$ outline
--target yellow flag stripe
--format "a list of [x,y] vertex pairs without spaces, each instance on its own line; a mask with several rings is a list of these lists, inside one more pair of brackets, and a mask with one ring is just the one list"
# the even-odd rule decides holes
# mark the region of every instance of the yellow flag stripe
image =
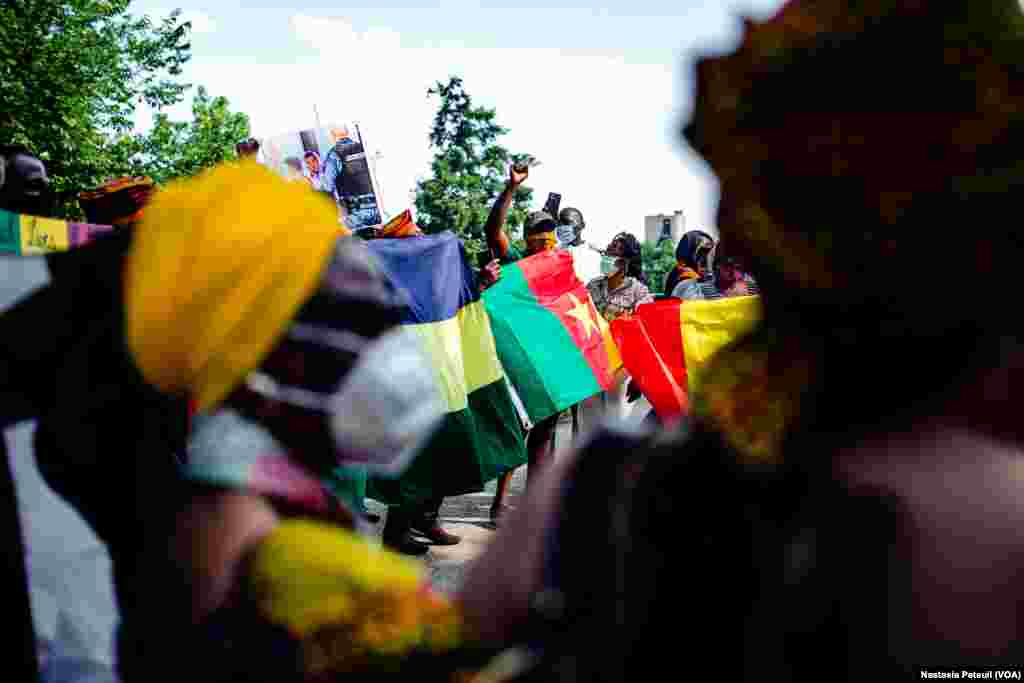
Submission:
[[494,382],[501,380],[504,373],[498,357],[489,318],[482,301],[476,301],[460,309],[455,317],[439,322],[406,325],[418,335],[430,356],[449,412],[456,412],[468,408],[468,395]]
[[712,300],[685,301],[680,307],[681,328],[690,396],[699,393],[710,359],[722,348],[750,331],[762,317],[762,304],[759,296],[746,296]]
[[616,344],[613,337],[609,323],[604,318],[602,315],[596,315],[603,338],[606,352],[608,357],[608,364],[609,372],[613,377],[623,366],[623,362]]

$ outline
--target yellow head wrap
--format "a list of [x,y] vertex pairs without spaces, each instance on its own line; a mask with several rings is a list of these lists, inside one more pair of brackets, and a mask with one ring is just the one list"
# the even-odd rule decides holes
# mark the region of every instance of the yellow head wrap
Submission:
[[145,379],[164,392],[191,395],[198,410],[208,410],[224,399],[246,375],[260,364],[302,304],[312,295],[341,231],[333,204],[305,187],[287,182],[252,161],[223,165],[198,177],[174,183],[155,195],[136,231],[125,269],[125,298],[128,346]]
[[531,253],[536,252],[555,249],[557,245],[556,233],[552,231],[540,232],[526,236],[525,240],[527,244],[528,249]]

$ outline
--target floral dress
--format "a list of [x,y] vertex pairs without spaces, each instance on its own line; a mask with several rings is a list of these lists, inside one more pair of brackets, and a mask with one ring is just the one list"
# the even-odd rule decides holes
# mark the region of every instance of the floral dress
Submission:
[[654,301],[646,285],[635,278],[627,276],[618,288],[610,291],[608,276],[601,276],[591,281],[587,286],[595,306],[605,319],[610,322],[624,314],[632,314],[640,304]]

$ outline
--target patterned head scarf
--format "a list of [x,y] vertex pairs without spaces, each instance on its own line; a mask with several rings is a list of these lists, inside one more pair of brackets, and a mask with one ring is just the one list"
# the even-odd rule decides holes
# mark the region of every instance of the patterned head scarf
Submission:
[[141,176],[135,177],[122,177],[111,180],[96,189],[80,193],[78,199],[89,223],[103,225],[120,225],[138,222],[142,217],[143,209],[155,191],[155,185],[152,178]]
[[[941,263],[947,240],[967,222],[985,225],[989,262],[972,253],[970,271],[979,275],[1001,258],[1004,266],[1020,260],[1021,242],[998,216],[1011,207],[1024,183],[1021,148],[1024,138],[1024,20],[1017,0],[929,3],[922,0],[880,0],[852,3],[830,0],[820,2],[792,1],[766,23],[746,22],[745,37],[735,54],[698,61],[696,111],[684,134],[694,148],[707,159],[722,183],[719,229],[744,251],[764,292],[767,313],[797,312],[829,331],[839,319],[882,319],[890,336],[944,318],[953,307],[946,297],[921,297],[919,289],[892,286],[905,277],[906,263]],[[980,309],[966,293],[962,302],[972,315]]]
[[696,230],[685,233],[676,248],[677,270],[679,274],[678,281],[701,278],[709,266],[709,256],[714,243],[713,237],[702,231]]

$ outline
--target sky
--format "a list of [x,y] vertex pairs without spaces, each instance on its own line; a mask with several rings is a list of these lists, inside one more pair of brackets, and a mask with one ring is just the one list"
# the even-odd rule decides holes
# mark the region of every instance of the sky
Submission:
[[[315,106],[322,122],[358,122],[369,152],[378,154],[377,176],[385,211],[393,215],[412,206],[415,182],[430,172],[429,128],[437,103],[425,94],[432,83],[459,74],[475,104],[496,108],[498,123],[511,130],[501,141],[510,151],[534,154],[541,162],[528,179],[538,209],[550,191],[562,193],[562,206],[576,206],[585,214],[588,241],[603,245],[621,229],[642,236],[643,216],[683,210],[688,227],[713,231],[718,185],[705,164],[682,141],[679,132],[692,108],[692,69],[695,55],[731,50],[740,36],[740,17],[766,18],[781,5],[781,0],[607,0],[603,8],[589,7],[579,0],[559,0],[556,8],[538,0],[470,2],[466,0],[382,0],[383,7],[364,0],[343,6],[312,0],[287,8],[273,2],[254,0],[226,3],[157,0],[132,3],[132,11],[159,17],[178,7],[192,23],[192,59],[184,73],[187,80],[229,100],[232,110],[248,113],[256,138],[313,127]],[[190,100],[169,110],[171,118],[188,120]],[[141,131],[150,125],[151,112],[142,110],[136,120]]]

